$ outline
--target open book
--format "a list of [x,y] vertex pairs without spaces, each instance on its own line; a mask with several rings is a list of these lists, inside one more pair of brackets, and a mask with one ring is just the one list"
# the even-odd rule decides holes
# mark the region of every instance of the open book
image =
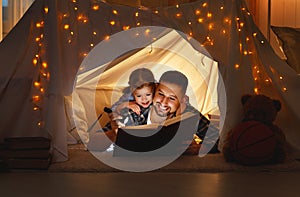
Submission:
[[[199,114],[197,113],[187,112],[181,115],[167,120],[162,124],[154,124],[134,126],[128,126],[119,128],[115,144],[114,156],[123,156],[134,155],[139,153],[152,152],[159,152],[164,154],[162,155],[168,154],[183,144],[184,141],[193,140],[193,134],[195,133],[198,126],[199,118]],[[164,147],[170,147],[169,149]]]

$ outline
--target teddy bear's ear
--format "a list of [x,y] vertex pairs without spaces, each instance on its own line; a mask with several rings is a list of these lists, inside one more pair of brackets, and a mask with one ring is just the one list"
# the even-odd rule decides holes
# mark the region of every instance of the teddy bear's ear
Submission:
[[241,99],[241,101],[242,105],[243,105],[253,96],[249,94],[245,94],[247,95],[243,95]]
[[273,99],[273,103],[278,113],[281,109],[281,102],[278,100]]

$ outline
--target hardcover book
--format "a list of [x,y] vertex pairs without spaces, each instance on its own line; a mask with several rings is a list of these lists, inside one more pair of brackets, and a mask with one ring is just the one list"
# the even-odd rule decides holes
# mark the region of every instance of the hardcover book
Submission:
[[116,141],[115,143],[114,156],[120,156],[139,155],[139,153],[152,152],[156,155],[164,155],[173,154],[176,149],[180,148],[184,142],[193,140],[193,136],[198,126],[199,118],[199,114],[190,112],[187,112],[179,116],[167,120],[162,124],[153,124],[134,126],[128,126],[120,128],[118,130]]

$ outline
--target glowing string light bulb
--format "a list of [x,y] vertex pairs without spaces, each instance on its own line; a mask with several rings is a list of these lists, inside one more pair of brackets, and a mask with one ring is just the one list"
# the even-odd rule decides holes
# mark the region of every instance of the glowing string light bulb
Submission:
[[96,11],[99,10],[99,5],[93,5],[92,9]]
[[64,27],[65,30],[67,30],[71,27],[70,26],[69,24],[65,24]]
[[43,62],[42,65],[42,67],[46,69],[48,66],[49,65],[45,62]]
[[111,11],[113,12],[113,14],[117,15],[118,13],[118,11],[116,10]]
[[49,8],[48,7],[44,7],[44,12],[46,15],[49,11]]
[[198,20],[196,20],[200,23],[203,23],[204,21],[204,19],[202,18],[198,18]]
[[37,81],[35,81],[34,84],[35,87],[40,87],[41,83]]
[[34,95],[32,98],[32,100],[36,102],[40,101],[40,96],[38,95]]
[[38,62],[38,60],[35,56],[32,61],[33,65],[36,66]]

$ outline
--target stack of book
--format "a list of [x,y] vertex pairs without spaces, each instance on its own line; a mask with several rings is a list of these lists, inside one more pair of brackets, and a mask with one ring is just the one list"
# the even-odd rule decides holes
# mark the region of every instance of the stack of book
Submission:
[[3,143],[0,146],[0,158],[5,162],[9,169],[48,169],[51,161],[51,157],[50,150],[51,143],[50,139],[42,137],[16,137],[12,138],[5,138]]

